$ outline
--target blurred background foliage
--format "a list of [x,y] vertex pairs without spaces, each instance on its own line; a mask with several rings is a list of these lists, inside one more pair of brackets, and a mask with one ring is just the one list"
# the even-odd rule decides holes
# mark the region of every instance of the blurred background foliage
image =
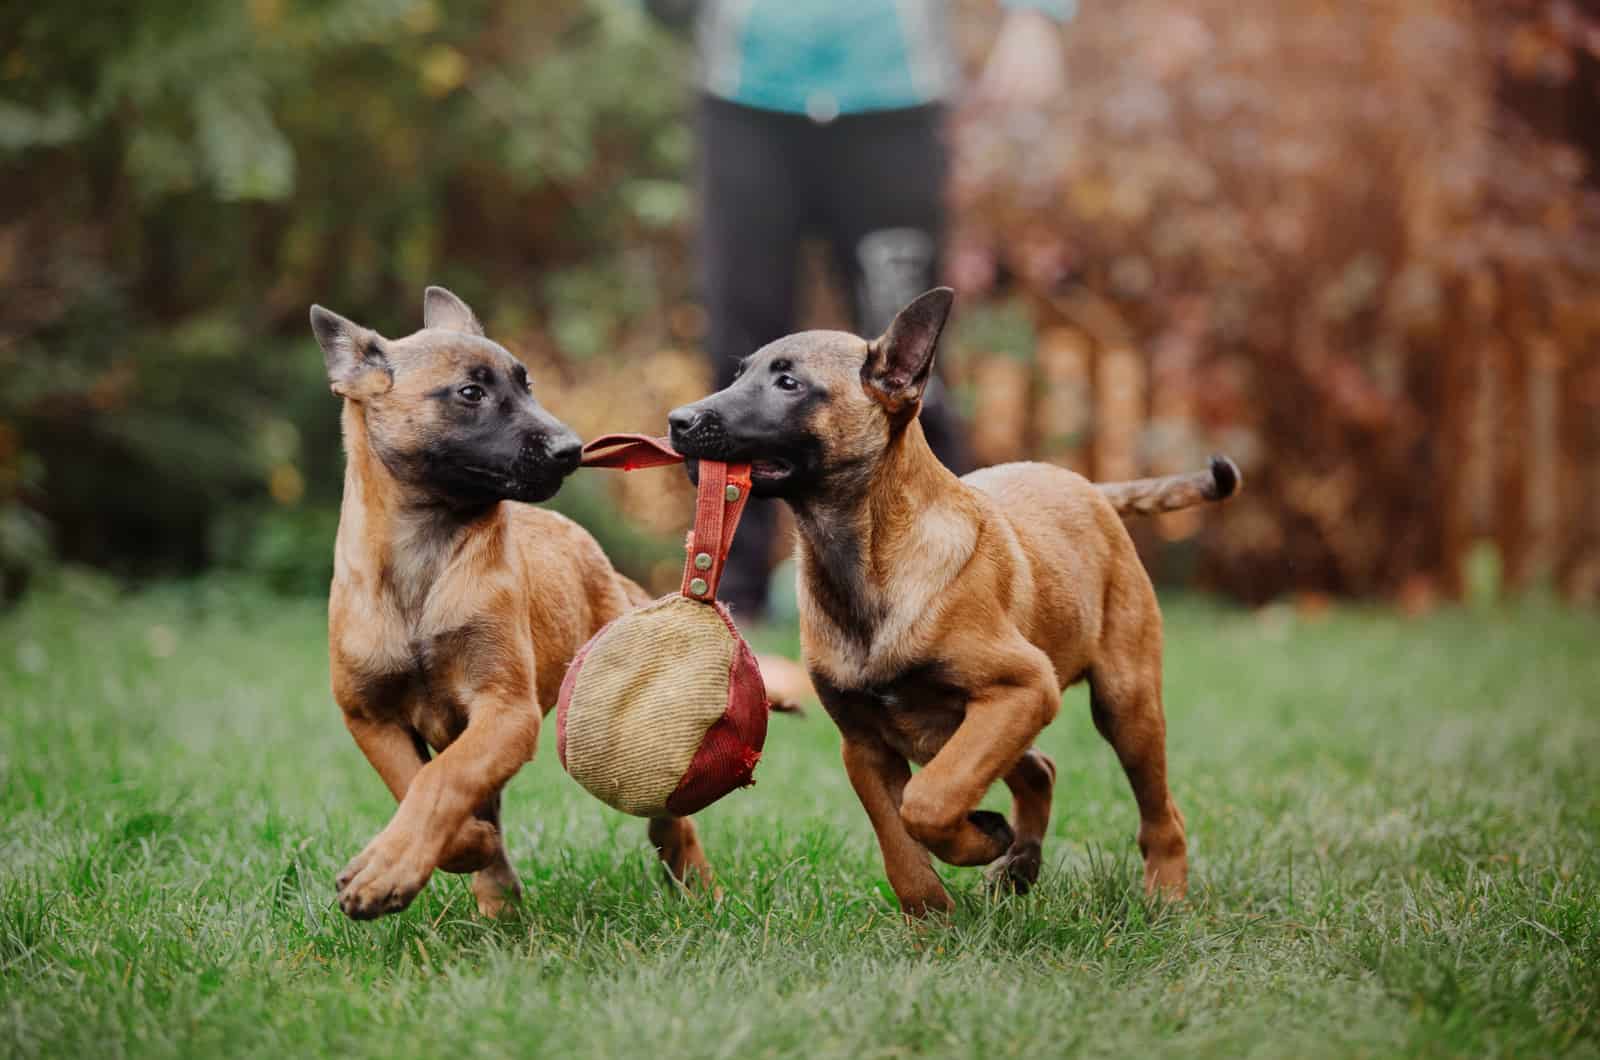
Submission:
[[[1247,495],[1210,519],[1170,520],[1139,532],[1154,569],[1253,599],[1364,594],[1419,608],[1466,593],[1486,548],[1505,588],[1553,581],[1577,600],[1600,597],[1600,213],[1593,182],[1600,151],[1600,24],[1573,2],[1279,3],[1270,0],[1088,0],[1068,31],[1070,93],[1046,113],[1003,116],[956,108],[957,230],[948,270],[964,295],[946,360],[986,459],[1044,456],[1105,477],[1174,470],[1224,447],[1246,465]],[[139,575],[242,567],[293,593],[326,588],[342,466],[335,410],[304,315],[314,300],[391,335],[418,327],[423,285],[443,282],[474,304],[493,334],[528,362],[546,403],[584,432],[659,427],[666,409],[705,390],[692,266],[688,50],[628,0],[152,0],[138,5],[11,5],[0,13],[0,564],[7,596],[58,559]],[[577,476],[559,497],[635,575],[671,582],[689,497],[676,475]],[[987,3],[957,4],[967,49],[975,59],[995,24]],[[811,316],[838,318],[819,292]]]
[[132,573],[190,570],[215,562],[259,569],[285,588],[325,589],[332,512],[342,479],[336,415],[304,317],[316,300],[395,335],[417,327],[423,285],[444,282],[484,310],[495,331],[530,359],[569,368],[616,351],[628,329],[650,328],[669,274],[680,273],[690,143],[681,121],[684,55],[628,3],[434,3],[415,0],[222,1],[80,7],[11,5],[1,17],[0,178],[8,205],[0,240],[0,559],[15,580],[47,552]]

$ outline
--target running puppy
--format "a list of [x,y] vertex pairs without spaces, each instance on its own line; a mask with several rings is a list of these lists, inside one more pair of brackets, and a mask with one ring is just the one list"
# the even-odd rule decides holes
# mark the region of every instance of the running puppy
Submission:
[[[424,330],[392,341],[315,305],[309,314],[334,393],[344,398],[342,423],[347,467],[329,607],[332,690],[355,740],[400,804],[394,818],[337,876],[339,905],[351,918],[366,919],[405,909],[436,869],[471,874],[479,912],[492,916],[522,891],[503,844],[499,818],[501,788],[533,755],[542,715],[554,706],[565,670],[577,648],[613,617],[648,598],[641,588],[617,573],[589,534],[565,517],[529,506],[552,496],[580,461],[580,439],[534,400],[524,366],[485,334],[471,310],[450,292],[430,286],[424,300]],[[651,820],[649,834],[674,878],[705,883],[711,876],[691,820]]]
[[[1031,745],[1057,712],[1064,687],[1088,679],[1094,720],[1126,770],[1138,806],[1146,891],[1182,896],[1188,879],[1184,820],[1168,789],[1161,684],[1162,624],[1155,594],[1118,513],[1168,511],[1231,496],[1241,481],[1235,465],[1220,456],[1202,473],[1096,486],[1071,471],[1038,463],[1008,464],[956,478],[931,453],[916,415],[954,294],[942,287],[916,298],[874,342],[840,332],[812,331],[780,338],[749,357],[731,387],[670,413],[672,445],[690,458],[752,461],[755,494],[785,498],[797,516],[801,637],[806,663],[822,702],[842,732],[844,766],[878,837],[890,883],[908,915],[953,908],[928,854],[954,865],[991,865],[990,880],[1024,891],[1037,880],[1055,776],[1054,764]],[[1012,818],[975,808],[997,779],[1013,792]]]

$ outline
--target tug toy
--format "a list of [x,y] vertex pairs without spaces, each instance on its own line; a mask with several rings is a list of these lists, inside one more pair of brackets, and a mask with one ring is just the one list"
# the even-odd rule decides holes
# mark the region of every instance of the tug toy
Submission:
[[[620,616],[601,629],[573,658],[560,690],[556,717],[558,755],[564,768],[589,792],[617,810],[643,817],[687,816],[751,782],[765,740],[769,703],[758,662],[715,593],[751,486],[749,465],[700,460],[695,522],[687,542],[687,556],[680,590]],[[583,465],[630,470],[679,464],[685,459],[661,439],[622,434],[602,436],[585,446]]]

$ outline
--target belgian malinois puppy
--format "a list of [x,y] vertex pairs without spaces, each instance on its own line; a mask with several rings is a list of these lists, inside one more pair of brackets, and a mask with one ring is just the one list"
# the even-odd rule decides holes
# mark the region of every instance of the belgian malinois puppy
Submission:
[[[1038,463],[1007,464],[957,478],[932,455],[916,416],[953,295],[943,287],[916,298],[877,340],[819,330],[783,337],[751,355],[731,387],[670,413],[671,444],[688,457],[753,462],[754,494],[783,498],[795,512],[798,531],[798,584],[803,656],[820,698],[842,732],[844,766],[878,837],[890,883],[908,915],[953,908],[928,854],[957,866],[992,864],[990,881],[1024,891],[1037,880],[1056,770],[1032,744],[1056,714],[1064,688],[1086,678],[1091,687],[1093,719],[1125,768],[1138,806],[1146,891],[1182,895],[1187,881],[1185,824],[1167,786],[1161,680],[1162,630],[1156,597],[1118,513],[1167,511],[1228,497],[1240,483],[1233,463],[1216,457],[1207,473],[1097,486],[1065,469]],[[997,779],[1013,792],[1012,819],[975,808]]]
[[[530,506],[551,497],[580,461],[580,439],[534,400],[524,365],[485,335],[472,311],[450,292],[433,286],[425,294],[423,331],[392,341],[316,305],[309,313],[334,393],[342,397],[347,467],[329,607],[332,689],[352,736],[401,805],[390,822],[337,876],[339,905],[352,918],[369,919],[405,908],[437,869],[471,874],[479,911],[492,916],[521,890],[505,851],[499,822],[500,790],[533,754],[542,716],[555,705],[563,675],[576,650],[609,620],[648,598],[640,587],[616,572],[590,535],[565,517]],[[675,879],[704,883],[710,873],[691,820],[652,820],[649,834]]]

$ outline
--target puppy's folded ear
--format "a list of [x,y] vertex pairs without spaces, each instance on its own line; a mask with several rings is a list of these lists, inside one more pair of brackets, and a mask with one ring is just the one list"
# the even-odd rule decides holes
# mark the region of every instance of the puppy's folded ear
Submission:
[[485,335],[485,331],[473,312],[464,301],[443,287],[431,286],[425,289],[424,308],[424,328],[454,331],[480,336]]
[[312,305],[310,312],[311,327],[325,356],[325,363],[332,391],[340,396],[356,400],[372,398],[387,392],[393,386],[393,373],[388,361],[386,343],[379,335],[317,305]]
[[862,371],[862,380],[868,391],[894,415],[914,410],[921,398],[931,374],[935,350],[953,303],[954,292],[949,287],[938,287],[919,296],[897,314],[882,337],[869,344],[868,357]]

